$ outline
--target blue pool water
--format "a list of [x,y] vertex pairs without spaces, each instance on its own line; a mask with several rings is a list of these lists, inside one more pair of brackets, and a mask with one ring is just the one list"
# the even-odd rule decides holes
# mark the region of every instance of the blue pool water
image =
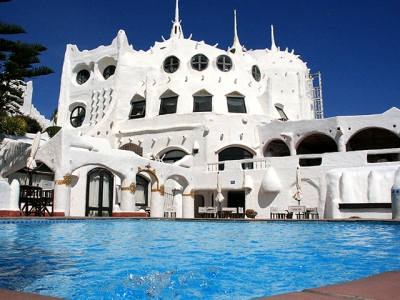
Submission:
[[0,288],[16,290],[71,299],[248,299],[348,281],[383,272],[400,269],[400,223],[344,222],[264,222],[141,220],[109,220],[68,220],[0,221]]

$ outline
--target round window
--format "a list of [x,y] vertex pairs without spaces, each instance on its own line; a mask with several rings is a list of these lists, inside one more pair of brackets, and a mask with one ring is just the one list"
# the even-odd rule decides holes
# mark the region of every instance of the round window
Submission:
[[178,70],[180,62],[178,58],[174,56],[169,56],[164,60],[163,67],[165,72],[169,73],[173,73]]
[[79,127],[83,124],[85,117],[85,108],[81,106],[76,106],[71,113],[70,118],[70,122],[73,127]]
[[232,61],[230,57],[226,55],[222,55],[217,58],[217,66],[220,71],[227,72],[231,70],[232,66]]
[[77,74],[76,79],[77,83],[81,85],[85,83],[90,77],[90,72],[87,70],[86,69],[79,71]]
[[193,56],[191,60],[191,64],[192,68],[198,71],[202,71],[206,69],[208,66],[209,61],[207,57],[205,55],[201,54],[196,54],[198,55]]
[[104,79],[107,79],[113,75],[114,75],[116,67],[113,65],[109,65],[111,66],[106,67],[104,71],[103,70],[103,75]]
[[252,75],[253,77],[257,82],[261,80],[261,73],[259,67],[255,65],[253,65],[252,68]]

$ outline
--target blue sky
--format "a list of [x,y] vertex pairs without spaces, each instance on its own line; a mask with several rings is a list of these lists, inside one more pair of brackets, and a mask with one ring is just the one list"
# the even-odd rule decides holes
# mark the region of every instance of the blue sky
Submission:
[[[185,37],[192,35],[193,40],[202,40],[211,45],[218,43],[218,48],[226,50],[233,43],[233,10],[237,10],[238,33],[241,44],[248,49],[263,49],[271,47],[270,26],[274,25],[276,44],[282,49],[289,48],[302,57],[312,72],[322,71],[324,107],[325,117],[381,113],[394,106],[400,107],[400,61],[398,52],[400,48],[400,1],[396,0],[267,0],[179,0],[180,16]],[[130,44],[137,50],[147,50],[157,41],[162,41],[161,35],[168,39],[175,13],[175,0],[120,0],[116,1],[102,0],[70,0],[66,1],[44,0],[15,0],[5,3],[0,3],[1,21],[18,24],[26,28],[27,34],[17,36],[24,42],[39,42],[49,49],[40,57],[43,64],[55,70],[55,74],[34,79],[33,104],[48,118],[57,106],[64,55],[67,44],[76,44],[80,50],[91,49],[110,44],[120,29],[125,30]]]

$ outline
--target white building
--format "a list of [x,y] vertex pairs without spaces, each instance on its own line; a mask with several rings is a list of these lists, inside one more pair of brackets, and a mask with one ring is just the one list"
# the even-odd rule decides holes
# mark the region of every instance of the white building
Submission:
[[[177,2],[175,19],[169,39],[155,43],[148,51],[136,50],[129,43],[122,29],[109,46],[101,46],[96,49],[80,51],[75,45],[67,45],[64,62],[58,111],[58,126],[62,126],[62,130],[38,150],[37,159],[53,170],[55,182],[55,215],[78,216],[131,216],[148,207],[152,217],[164,217],[165,212],[175,212],[177,217],[193,218],[198,216],[199,207],[229,207],[257,210],[259,218],[269,218],[272,211],[282,212],[299,203],[292,197],[296,192],[296,169],[300,170],[302,196],[301,205],[317,209],[320,217],[329,218],[367,217],[380,218],[391,218],[391,190],[399,164],[400,142],[398,124],[400,111],[394,107],[381,115],[346,117],[323,119],[321,80],[320,74],[312,74],[297,54],[276,47],[271,26],[271,48],[248,51],[240,44],[235,24],[232,48],[224,50],[184,36],[180,22]],[[3,159],[1,163],[1,175],[5,177],[23,166],[23,158],[20,164],[11,165]],[[216,204],[217,188],[217,176],[220,180],[224,201]]]

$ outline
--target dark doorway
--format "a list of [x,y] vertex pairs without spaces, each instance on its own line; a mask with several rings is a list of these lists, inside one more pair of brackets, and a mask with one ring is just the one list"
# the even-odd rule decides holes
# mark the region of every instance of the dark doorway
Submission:
[[86,205],[86,211],[85,215],[93,217],[112,217],[113,197],[113,174],[105,169],[97,168],[90,171],[87,175],[87,182]]
[[228,191],[228,196],[227,207],[235,207],[237,208],[242,207],[244,210],[245,212],[245,191]]

